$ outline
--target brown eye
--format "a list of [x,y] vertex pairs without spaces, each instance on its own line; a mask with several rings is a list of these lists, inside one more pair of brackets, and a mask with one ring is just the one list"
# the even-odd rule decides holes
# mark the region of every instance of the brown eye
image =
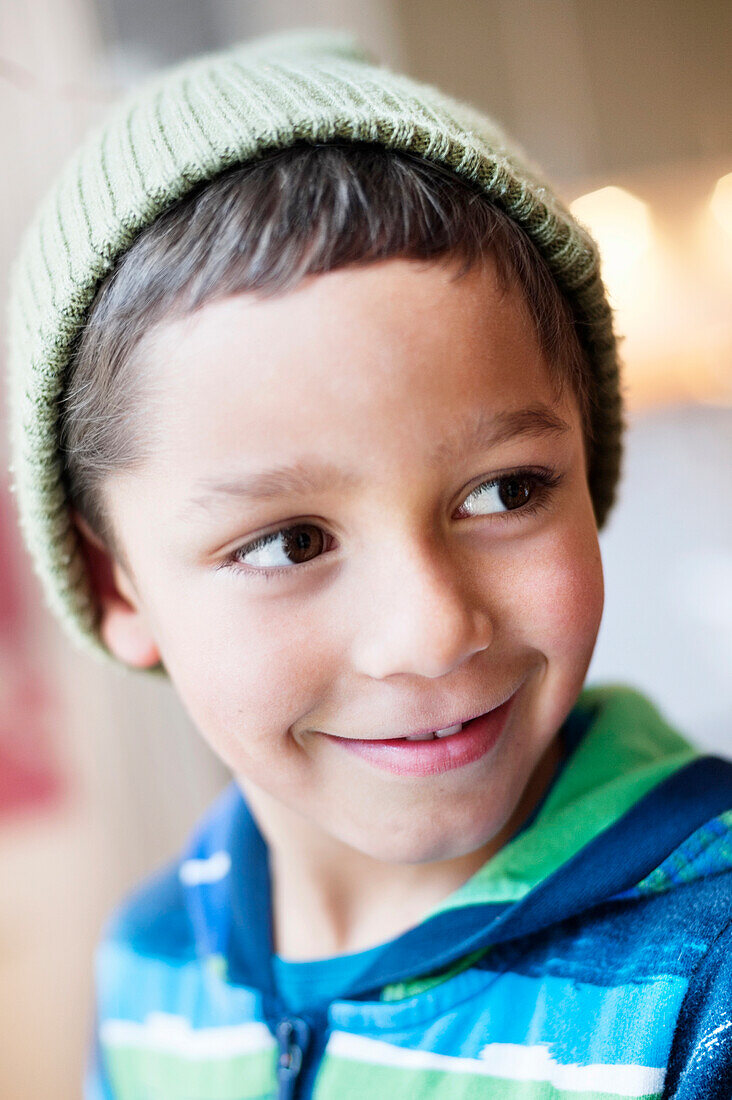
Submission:
[[273,570],[283,566],[290,567],[306,563],[319,555],[325,548],[329,536],[314,524],[303,523],[284,528],[261,537],[252,542],[238,548],[232,556],[232,561],[237,564],[249,566],[260,571]]
[[323,551],[325,544],[325,533],[314,525],[304,524],[282,530],[284,552],[291,557],[295,564],[300,564]]
[[557,483],[557,479],[530,472],[523,473],[518,472],[493,479],[478,486],[467,498],[463,506],[463,511],[471,515],[485,515],[515,511],[538,504],[542,497]]
[[498,494],[502,504],[509,510],[516,509],[527,503],[531,496],[533,485],[532,479],[525,476],[511,476],[498,480]]

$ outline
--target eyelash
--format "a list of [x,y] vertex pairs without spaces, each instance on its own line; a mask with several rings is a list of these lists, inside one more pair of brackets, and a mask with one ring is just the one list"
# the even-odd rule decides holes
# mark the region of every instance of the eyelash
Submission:
[[[476,514],[472,518],[496,518],[508,520],[516,514],[523,517],[535,514],[548,506],[550,496],[562,481],[562,475],[549,468],[539,469],[518,469],[484,481],[471,490],[464,499],[468,499],[479,492],[515,478],[529,481],[533,483],[532,495],[527,503],[514,509],[484,515]],[[288,567],[253,567],[243,565],[236,560],[236,556],[244,551],[249,552],[262,548],[283,533],[299,526],[318,526],[315,524],[295,523],[275,530],[237,547],[216,569],[231,569],[237,573],[268,580],[280,575],[298,573],[317,563],[325,554],[321,554],[307,562],[292,565]]]

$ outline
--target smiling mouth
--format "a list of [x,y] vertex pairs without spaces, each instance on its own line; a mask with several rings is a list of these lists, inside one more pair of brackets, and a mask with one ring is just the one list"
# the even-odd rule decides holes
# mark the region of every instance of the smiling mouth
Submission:
[[437,738],[441,738],[448,737],[461,731],[468,722],[460,722],[443,729],[416,734],[403,736],[395,739],[402,740],[412,741],[423,740],[433,740]]
[[394,736],[387,738],[336,738],[340,740],[358,741],[363,743],[385,745],[401,743],[431,741],[448,739],[466,729],[472,722],[484,717],[492,711],[488,711],[464,722],[460,722],[448,727],[439,730],[427,731],[411,735]]
[[340,741],[356,741],[364,743],[385,744],[395,744],[409,742],[443,740],[459,734],[474,722],[487,717],[502,707],[516,694],[518,687],[516,687],[492,708],[474,715],[470,718],[439,729],[425,730],[413,734],[401,735],[394,735],[390,737],[375,737],[361,738],[347,737],[331,734],[326,735]]
[[[447,738],[461,732],[474,718],[438,730],[426,731],[410,735],[397,735],[389,737],[373,737],[365,738],[345,737],[333,734],[325,735],[342,741],[357,741],[369,743],[384,743],[430,741]],[[485,716],[481,714],[474,717],[479,718]]]
[[326,735],[340,749],[363,760],[368,765],[402,777],[428,777],[455,770],[484,758],[492,751],[501,738],[517,694],[518,689],[498,706],[465,722],[437,731],[424,731],[417,735],[388,738],[372,738],[364,739]]

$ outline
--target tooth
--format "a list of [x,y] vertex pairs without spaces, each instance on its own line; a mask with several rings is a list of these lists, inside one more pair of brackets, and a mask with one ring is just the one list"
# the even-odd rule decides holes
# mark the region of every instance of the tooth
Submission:
[[412,740],[429,740],[433,739],[435,735],[430,731],[424,733],[410,736],[407,736],[403,739]]
[[462,730],[462,722],[449,727],[435,731],[435,737],[441,738],[442,737],[446,737]]

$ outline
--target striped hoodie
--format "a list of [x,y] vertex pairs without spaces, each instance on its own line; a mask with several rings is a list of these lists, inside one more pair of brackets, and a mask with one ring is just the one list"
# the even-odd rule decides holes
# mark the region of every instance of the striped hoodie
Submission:
[[538,807],[513,839],[419,923],[377,951],[343,998],[293,1013],[282,999],[273,975],[267,847],[236,784],[228,786],[202,821],[184,852],[135,893],[108,921],[96,955],[96,1021],[85,1086],[85,1100],[381,1100],[398,1097],[410,1100],[729,1100],[732,1095],[732,761],[704,754],[668,726],[648,700],[624,686],[585,689],[561,731],[566,759]]

